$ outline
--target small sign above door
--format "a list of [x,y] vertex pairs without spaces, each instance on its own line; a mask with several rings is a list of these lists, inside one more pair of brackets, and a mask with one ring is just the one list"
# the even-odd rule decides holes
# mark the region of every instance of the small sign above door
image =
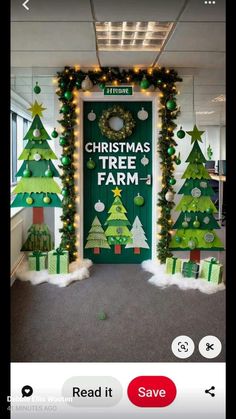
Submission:
[[106,86],[104,89],[104,95],[116,96],[117,95],[124,95],[124,96],[128,95],[132,95],[133,93],[133,87],[131,86]]

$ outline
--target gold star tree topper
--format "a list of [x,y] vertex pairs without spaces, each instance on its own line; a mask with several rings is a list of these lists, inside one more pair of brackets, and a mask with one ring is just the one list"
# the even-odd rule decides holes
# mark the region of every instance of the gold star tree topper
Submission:
[[202,135],[205,131],[199,131],[196,125],[194,125],[194,127],[192,131],[186,131],[188,135],[189,134],[192,138],[191,139],[191,144],[195,142],[196,141],[202,142],[202,141],[201,137]]
[[42,117],[43,116],[42,111],[46,110],[47,109],[43,107],[42,104],[40,104],[35,100],[34,104],[31,104],[31,107],[27,109],[31,112],[33,118],[34,117],[37,115],[40,117]]
[[122,190],[120,189],[116,186],[117,187],[113,190],[111,191],[114,193],[114,197],[115,197],[119,196],[120,198]]

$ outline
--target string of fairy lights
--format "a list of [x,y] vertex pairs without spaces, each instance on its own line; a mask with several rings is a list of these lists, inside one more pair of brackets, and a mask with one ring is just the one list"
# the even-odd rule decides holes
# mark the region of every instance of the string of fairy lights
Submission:
[[159,102],[158,146],[161,168],[161,189],[158,195],[158,200],[157,204],[159,209],[158,226],[159,224],[157,251],[157,255],[161,263],[165,262],[166,258],[172,255],[169,249],[173,222],[171,218],[171,211],[174,205],[172,197],[174,192],[173,186],[176,182],[174,176],[175,164],[179,164],[180,160],[175,151],[176,142],[174,138],[174,131],[177,126],[174,122],[180,112],[176,102],[177,90],[176,83],[182,81],[175,70],[158,67],[146,69],[121,69],[114,67],[95,68],[86,72],[77,67],[65,67],[63,71],[57,73],[57,77],[55,81],[58,85],[57,94],[61,103],[60,112],[62,118],[58,121],[62,126],[59,142],[62,147],[61,162],[59,166],[62,170],[62,210],[61,246],[69,251],[70,262],[76,259],[79,252],[79,213],[78,208],[80,201],[79,191],[80,157],[78,153],[79,147],[80,123],[80,109],[78,105],[78,96],[80,91],[86,92],[98,88],[102,91],[108,85],[128,84],[139,88],[141,92],[156,91],[159,96]]

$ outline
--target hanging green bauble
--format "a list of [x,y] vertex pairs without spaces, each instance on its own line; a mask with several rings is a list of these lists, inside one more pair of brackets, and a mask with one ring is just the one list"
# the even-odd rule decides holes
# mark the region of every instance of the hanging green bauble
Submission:
[[193,223],[193,227],[195,228],[199,228],[200,227],[200,223],[197,218]]
[[162,82],[161,78],[160,80],[159,78],[157,81],[158,84],[161,84]]
[[73,232],[74,230],[74,226],[71,224],[70,223],[67,227],[67,228],[69,232]]
[[65,99],[70,100],[73,98],[73,95],[71,91],[66,91],[64,94]]
[[175,153],[175,148],[172,146],[171,146],[167,149],[167,153],[171,156]]
[[34,88],[34,92],[35,94],[39,94],[41,91],[41,89],[39,85],[38,86],[38,82],[36,82],[36,84]]
[[170,185],[174,185],[176,182],[177,181],[173,178],[170,178],[169,183]]
[[185,229],[188,228],[189,225],[187,221],[183,221],[182,223],[182,227]]
[[68,143],[67,144],[67,139],[64,137],[60,137],[59,142],[60,145],[63,146],[67,145]]
[[27,197],[26,200],[26,202],[28,205],[32,205],[34,201],[33,198],[29,197]]
[[150,85],[149,81],[147,80],[145,75],[144,75],[140,83],[141,90],[142,89],[147,89]]
[[61,81],[59,85],[60,85],[61,88],[65,88],[66,84],[65,81]]
[[69,190],[67,188],[63,188],[61,192],[61,194],[65,197],[67,197],[69,194]]
[[196,241],[192,239],[193,240],[189,240],[188,245],[191,250],[195,249],[196,247]]
[[49,204],[51,202],[51,198],[47,196],[46,195],[43,199],[43,201],[45,204]]
[[138,206],[143,206],[145,201],[143,197],[138,193],[137,196],[134,197],[134,204]]
[[68,166],[71,162],[71,159],[67,156],[62,156],[61,159],[61,161],[64,166]]
[[81,87],[81,80],[79,79],[77,79],[75,83],[76,86],[79,90]]
[[28,166],[28,164],[23,172],[23,176],[24,178],[28,178],[31,177],[32,173],[29,168]]
[[96,164],[90,157],[89,160],[86,165],[87,165],[87,168],[91,170],[95,168]]
[[166,108],[171,111],[174,111],[176,108],[176,102],[172,99],[171,99],[167,101],[166,104]]
[[52,131],[51,135],[53,138],[57,138],[58,136],[58,131],[57,133],[56,128],[54,128],[53,133]]
[[207,208],[206,211],[207,214],[212,214],[213,213],[213,209],[211,208]]
[[104,90],[106,86],[106,84],[102,82],[103,83],[99,83],[99,88],[102,90]]
[[176,236],[175,239],[176,243],[180,243],[182,240],[182,238],[178,236]]
[[70,110],[70,106],[66,104],[64,104],[61,108],[60,112],[64,113],[68,113]]
[[183,139],[185,136],[185,132],[182,128],[182,125],[179,130],[177,132],[177,137],[181,139]]
[[175,161],[176,165],[180,165],[181,164],[181,160],[178,158],[176,158]]
[[45,177],[53,177],[53,173],[51,169],[50,170],[50,166],[48,166],[48,168],[45,172]]

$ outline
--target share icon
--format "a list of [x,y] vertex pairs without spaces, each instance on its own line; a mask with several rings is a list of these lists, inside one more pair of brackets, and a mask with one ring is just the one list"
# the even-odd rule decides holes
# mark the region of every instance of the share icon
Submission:
[[216,389],[215,388],[213,385],[210,389],[206,389],[205,392],[207,394],[209,394],[213,397],[215,397],[215,392],[211,392]]

